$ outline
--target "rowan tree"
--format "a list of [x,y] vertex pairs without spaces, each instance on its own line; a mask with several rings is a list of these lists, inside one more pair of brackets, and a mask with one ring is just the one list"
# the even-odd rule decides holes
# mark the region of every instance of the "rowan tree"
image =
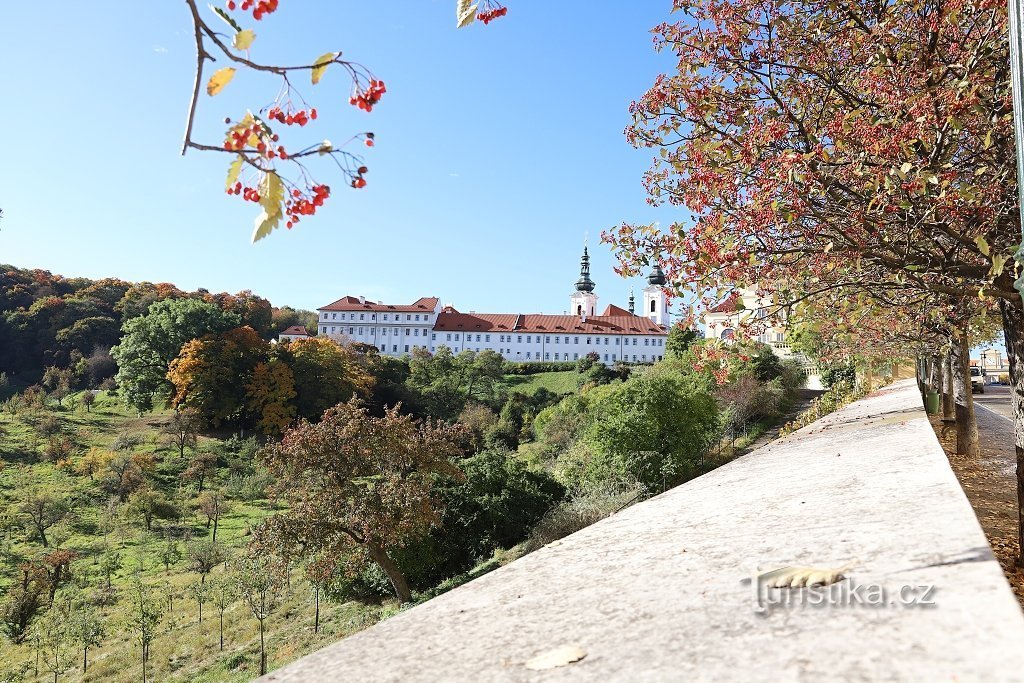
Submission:
[[[258,204],[261,210],[256,219],[251,240],[263,239],[283,223],[289,230],[305,216],[313,216],[331,195],[331,187],[315,181],[308,166],[311,161],[331,159],[348,185],[358,190],[366,186],[367,168],[362,157],[346,149],[350,145],[374,146],[373,132],[358,133],[339,146],[325,140],[304,146],[284,142],[290,130],[318,122],[318,109],[308,104],[294,77],[307,74],[312,88],[318,85],[330,68],[343,70],[351,86],[349,104],[369,113],[386,92],[385,84],[362,65],[342,58],[342,51],[327,52],[305,64],[284,66],[258,62],[252,52],[257,33],[239,24],[251,18],[258,22],[277,11],[278,0],[229,0],[224,8],[211,6],[211,15],[200,10],[195,0],[185,0],[191,15],[196,52],[196,70],[181,153],[191,149],[228,154],[232,158],[226,180],[226,192]],[[259,107],[225,120],[226,130],[222,143],[199,143],[193,137],[194,124],[202,89],[211,97],[220,93],[233,79],[238,68],[279,78],[276,96]],[[481,0],[477,5],[467,0],[456,0],[456,22],[461,29],[479,19],[486,25],[508,11],[494,0]],[[219,60],[229,65],[208,73],[207,63]],[[208,22],[216,22],[217,30]]]
[[659,156],[644,179],[652,202],[683,206],[694,219],[663,230],[655,226],[624,226],[604,236],[618,247],[623,271],[631,273],[654,258],[663,261],[675,286],[701,294],[707,307],[730,287],[755,285],[782,306],[835,289],[843,292],[921,290],[957,298],[992,297],[1000,306],[1014,386],[1019,491],[1024,492],[1024,352],[1024,303],[1014,288],[1013,255],[1020,241],[1007,32],[1008,8],[996,2],[831,3],[680,0],[674,4],[688,19],[655,27],[657,45],[679,57],[675,72],[658,77],[653,87],[631,107],[634,119],[626,135],[636,147],[659,147]]
[[412,598],[406,577],[391,554],[413,539],[423,536],[439,518],[439,505],[433,494],[436,475],[460,476],[460,472],[451,460],[461,454],[461,446],[468,436],[462,426],[416,421],[392,408],[381,417],[372,417],[356,399],[327,410],[318,424],[303,421],[286,432],[281,442],[269,445],[260,456],[275,479],[275,491],[287,501],[287,510],[271,517],[264,531],[281,548],[295,548],[297,543],[313,552],[342,554],[356,546],[386,573],[400,602],[407,602]]

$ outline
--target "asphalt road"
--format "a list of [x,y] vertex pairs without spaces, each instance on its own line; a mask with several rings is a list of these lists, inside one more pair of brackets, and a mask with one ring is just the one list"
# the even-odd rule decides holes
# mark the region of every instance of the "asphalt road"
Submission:
[[989,385],[985,387],[985,394],[974,394],[974,404],[1008,419],[1012,420],[1011,394],[1009,386],[993,385]]

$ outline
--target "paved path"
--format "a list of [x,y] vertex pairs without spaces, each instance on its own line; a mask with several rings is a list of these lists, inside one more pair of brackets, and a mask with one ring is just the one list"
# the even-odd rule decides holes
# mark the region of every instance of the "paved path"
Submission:
[[[984,394],[975,394],[973,398],[976,405],[982,408],[982,412],[986,411],[1000,415],[1012,421],[1011,393],[1009,386],[993,385],[986,386]],[[1011,433],[1011,444],[1012,442],[1012,431]]]
[[[652,499],[636,505],[486,575],[269,674],[266,681],[372,680],[377,681],[742,681],[752,683],[886,681],[1024,681],[1024,618],[923,411],[916,386],[911,380],[889,387],[770,445]],[[778,606],[759,613],[748,577],[755,571],[787,565],[833,568],[853,564],[840,586],[876,586],[891,598],[904,587],[934,586],[934,608],[910,608],[884,599],[881,605]],[[540,672],[526,666],[536,656],[569,646],[582,660]],[[781,589],[767,591],[776,600],[784,598]],[[808,595],[803,588],[784,596]]]

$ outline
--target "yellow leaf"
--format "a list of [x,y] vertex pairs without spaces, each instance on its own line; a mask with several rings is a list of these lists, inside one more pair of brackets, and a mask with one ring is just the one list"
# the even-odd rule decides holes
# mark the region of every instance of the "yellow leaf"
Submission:
[[233,47],[238,50],[248,50],[252,44],[256,36],[255,32],[249,28],[236,33],[233,40]]
[[230,165],[226,181],[226,188],[229,189],[237,182],[242,168],[243,158],[240,154]]
[[254,243],[268,236],[272,231],[278,227],[281,219],[281,214],[270,215],[265,210],[255,219],[255,225],[252,237],[252,242]]
[[330,52],[322,55],[315,60],[314,67],[311,72],[311,80],[314,85],[319,83],[328,65],[337,58],[339,53],[335,52]]
[[261,178],[259,188],[259,193],[260,197],[259,202],[269,216],[280,216],[282,212],[282,205],[284,198],[285,190],[284,185],[277,173],[273,171],[267,171]]
[[575,645],[563,645],[563,646],[550,650],[532,658],[525,663],[525,668],[533,670],[546,670],[567,665],[581,660],[587,656],[586,651]]
[[462,28],[472,23],[475,19],[478,5],[475,4],[471,5],[472,0],[457,0],[457,8],[456,12],[457,20],[457,28]]
[[992,257],[992,262],[991,273],[992,277],[999,277],[1003,272],[1008,257],[1003,254],[997,254]]
[[232,79],[235,73],[235,69],[230,67],[225,67],[215,72],[211,77],[206,88],[208,95],[213,96],[219,93]]
[[979,235],[975,239],[976,244],[979,250],[983,255],[988,256],[990,253],[990,249],[987,241],[984,236]]

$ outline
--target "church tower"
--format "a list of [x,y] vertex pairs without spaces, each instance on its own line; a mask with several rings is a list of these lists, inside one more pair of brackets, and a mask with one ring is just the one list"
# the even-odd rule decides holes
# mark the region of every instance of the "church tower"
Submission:
[[644,303],[643,316],[648,318],[660,326],[667,328],[670,323],[668,308],[668,298],[664,290],[667,280],[659,265],[656,264],[647,279],[649,286],[643,290]]
[[590,277],[590,260],[586,245],[581,260],[581,272],[580,277],[575,286],[576,291],[570,297],[570,314],[582,316],[595,316],[598,298],[593,292],[596,286]]

